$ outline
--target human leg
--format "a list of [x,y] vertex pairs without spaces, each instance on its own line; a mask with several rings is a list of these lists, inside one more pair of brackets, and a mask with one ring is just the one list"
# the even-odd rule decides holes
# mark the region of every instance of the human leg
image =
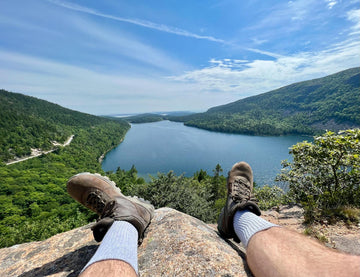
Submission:
[[[113,272],[118,275],[121,270],[125,271],[129,274],[132,273],[134,274],[125,276],[135,276],[138,271],[137,256],[138,233],[135,227],[131,224],[125,221],[115,221],[110,228],[103,239],[102,242],[94,255],[83,269],[81,276],[108,276]],[[109,274],[104,274],[105,271]]]
[[[111,276],[111,274],[116,274],[116,276],[133,276],[131,275],[120,275],[120,272],[130,273],[131,271],[136,277],[137,269],[137,245],[141,243],[144,235],[144,231],[150,223],[153,216],[154,208],[150,203],[136,197],[125,197],[112,181],[105,177],[95,174],[85,173],[81,173],[70,178],[67,184],[67,189],[69,193],[73,198],[99,215],[100,219],[92,228],[94,237],[98,242],[103,241],[93,257],[85,267],[82,276]],[[107,274],[103,275],[106,270]]]
[[241,240],[247,249],[247,260],[250,268],[256,276],[360,276],[360,257],[348,255],[330,250],[316,242],[304,236],[272,224],[259,217],[260,211],[255,202],[251,194],[253,186],[252,181],[253,180],[251,168],[248,164],[242,162],[234,165],[229,173],[228,180],[228,195],[226,205],[219,216],[218,227],[219,233],[224,237],[240,241]]
[[80,276],[83,277],[96,277],[100,276],[113,277],[124,276],[129,277],[133,277],[137,276],[137,275],[132,267],[127,263],[123,261],[119,260],[104,260],[97,263],[95,263],[88,267]]
[[293,231],[283,228],[278,228],[274,227],[257,233],[250,239],[247,250],[247,261],[250,268],[255,276],[294,276],[298,277],[305,276],[309,277],[314,276],[339,276],[356,277],[360,276],[360,256],[354,256],[338,252],[330,249],[313,240]]

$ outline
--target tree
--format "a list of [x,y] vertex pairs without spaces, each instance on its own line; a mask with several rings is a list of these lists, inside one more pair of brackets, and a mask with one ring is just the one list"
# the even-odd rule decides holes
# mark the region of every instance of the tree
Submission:
[[289,153],[293,155],[293,162],[283,161],[283,166],[285,170],[277,177],[277,181],[283,181],[288,183],[290,192],[297,202],[303,202],[308,211],[313,213],[312,217],[316,217],[316,210],[322,217],[328,210],[337,210],[347,206],[360,207],[360,128],[351,130],[341,131],[337,134],[333,132],[326,132],[323,136],[315,137],[313,143],[305,141],[297,144],[292,147]]
[[177,176],[171,171],[166,174],[159,172],[157,177],[151,177],[151,181],[150,183],[134,186],[130,192],[131,195],[136,195],[150,201],[156,208],[165,207],[169,207],[196,217],[206,222],[213,222],[216,215],[212,207],[212,202],[209,201],[210,194],[206,188],[200,185],[196,179],[184,177],[183,175]]
[[212,196],[211,200],[215,201],[221,198],[224,198],[226,193],[226,186],[225,188],[226,179],[222,176],[220,175],[223,170],[220,165],[218,163],[213,171],[214,175],[211,182],[210,192]]

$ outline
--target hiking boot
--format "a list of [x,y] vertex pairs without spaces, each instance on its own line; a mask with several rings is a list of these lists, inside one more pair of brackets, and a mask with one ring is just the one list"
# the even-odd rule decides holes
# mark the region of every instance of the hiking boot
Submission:
[[236,211],[246,209],[254,213],[259,216],[261,215],[261,211],[257,205],[254,201],[256,201],[252,194],[253,186],[253,174],[250,165],[245,162],[239,162],[234,165],[231,170],[228,174],[227,183],[227,200],[225,206],[222,210],[219,217],[218,222],[218,230],[221,236],[227,238],[234,238],[235,241],[240,242],[234,230],[233,223],[233,219]]
[[74,199],[100,216],[103,212],[106,203],[118,196],[124,197],[120,189],[116,186],[115,182],[111,181],[110,179],[99,174],[84,173],[80,173],[68,179],[67,186],[67,190],[70,196]]
[[137,229],[138,233],[138,243],[141,244],[146,229],[150,223],[153,217],[154,213],[154,208],[149,202],[135,196],[133,197],[119,197],[119,196],[107,203],[101,216],[101,218],[92,228],[93,234],[96,241],[101,241],[105,235],[107,231],[111,226],[115,220],[118,221],[126,221],[130,223]]
[[97,242],[101,241],[115,220],[122,221],[126,221],[132,224],[137,229],[139,237],[139,242],[140,244],[144,236],[144,232],[150,223],[154,213],[154,207],[148,202],[142,199],[135,197],[127,197],[122,194],[120,189],[116,187],[115,183],[109,180],[109,179],[98,174],[81,173],[70,178],[67,184],[68,193],[76,200],[86,207],[95,212],[100,216],[100,220],[92,227],[94,237]]

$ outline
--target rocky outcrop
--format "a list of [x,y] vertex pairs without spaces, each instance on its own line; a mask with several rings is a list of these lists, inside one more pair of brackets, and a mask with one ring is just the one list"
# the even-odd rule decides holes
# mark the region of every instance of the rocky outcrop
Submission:
[[[157,209],[154,218],[148,229],[143,244],[138,248],[139,270],[141,276],[251,276],[245,261],[245,251],[241,246],[226,241],[219,237],[214,227],[210,226],[195,218],[172,209],[166,208]],[[77,276],[81,270],[97,249],[98,245],[93,238],[89,225],[56,235],[44,241],[27,243],[6,248],[0,249],[0,276]]]
[[[143,243],[138,250],[140,276],[252,276],[245,260],[245,250],[242,245],[220,238],[214,224],[206,224],[198,219],[169,208],[163,208],[156,210],[154,219],[148,229]],[[6,248],[0,249],[0,276],[77,276],[81,270],[97,249],[99,244],[94,241],[89,225],[85,226],[63,233],[54,236],[44,241],[27,243]],[[306,229],[303,224],[302,209],[296,207],[283,207],[262,213],[263,217],[272,222],[289,228],[302,233]],[[360,242],[359,228],[355,227],[351,230],[339,228],[334,238],[334,233],[325,233],[330,239],[328,246],[340,249],[350,253],[358,254]]]

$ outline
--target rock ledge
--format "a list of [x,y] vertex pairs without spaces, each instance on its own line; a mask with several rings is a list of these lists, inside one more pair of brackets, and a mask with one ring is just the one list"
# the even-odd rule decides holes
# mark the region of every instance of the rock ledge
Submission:
[[[221,239],[214,228],[193,217],[169,208],[162,208],[156,210],[154,219],[148,229],[143,243],[138,250],[140,276],[251,276],[244,259],[245,252],[240,245],[236,245]],[[0,249],[0,276],[77,276],[87,262],[95,252],[99,244],[94,241],[89,225],[56,235],[44,241],[20,244],[7,248]]]
[[[218,235],[215,224],[207,224],[193,217],[169,208],[156,209],[154,218],[148,229],[143,244],[138,248],[139,270],[141,276],[220,276],[224,277],[239,276],[252,276],[245,260],[245,250],[242,245],[223,239]],[[26,243],[6,248],[0,249],[0,276],[77,276],[100,245],[94,241],[89,225],[56,235],[44,241]],[[313,227],[319,232],[329,238],[328,246],[350,253],[360,255],[360,227],[347,228],[338,224],[334,226],[321,225]],[[301,233],[305,230],[303,223],[303,210],[297,206],[293,207],[284,206],[277,209],[263,212],[262,218]]]

